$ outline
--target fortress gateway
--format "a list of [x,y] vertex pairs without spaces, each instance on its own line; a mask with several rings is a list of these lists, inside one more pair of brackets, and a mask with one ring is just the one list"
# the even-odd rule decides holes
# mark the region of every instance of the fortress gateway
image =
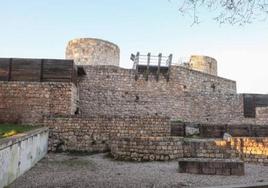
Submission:
[[[50,126],[49,150],[54,151],[70,151],[74,150],[79,151],[93,152],[110,151],[115,158],[139,160],[166,160],[185,157],[231,158],[239,156],[248,161],[268,162],[267,136],[268,132],[268,96],[257,94],[237,94],[235,81],[222,78],[217,76],[217,60],[204,56],[192,56],[190,61],[182,65],[172,65],[172,55],[166,56],[160,54],[156,56],[137,54],[131,56],[135,66],[131,69],[119,68],[119,61],[120,51],[118,45],[102,40],[86,38],[73,40],[68,43],[65,60],[4,58],[0,58],[0,122],[6,122],[38,125]],[[243,148],[247,143],[244,139],[251,138],[250,142],[257,142],[262,144],[257,153],[244,153],[235,149],[243,146],[238,144],[244,141]],[[222,138],[225,132],[233,136],[234,141],[218,140],[208,140],[204,138]],[[190,129],[194,131],[199,140],[184,139]]]

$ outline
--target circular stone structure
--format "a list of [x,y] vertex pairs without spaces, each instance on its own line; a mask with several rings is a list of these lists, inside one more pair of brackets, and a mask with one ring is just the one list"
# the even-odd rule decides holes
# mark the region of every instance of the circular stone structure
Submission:
[[189,66],[190,69],[200,71],[209,74],[217,76],[217,63],[216,59],[213,58],[208,56],[192,55],[190,59]]
[[69,41],[69,42],[66,49],[66,59],[73,59],[76,64],[79,65],[108,65],[119,66],[120,58],[120,50],[118,46],[110,42],[104,40],[92,38],[78,38],[80,39],[76,39]]

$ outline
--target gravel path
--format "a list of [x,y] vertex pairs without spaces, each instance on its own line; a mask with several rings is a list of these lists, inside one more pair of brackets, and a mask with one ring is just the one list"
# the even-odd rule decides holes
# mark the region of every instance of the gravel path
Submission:
[[40,188],[55,187],[70,187],[74,188],[83,187],[97,188],[108,187],[117,188],[130,187],[146,187],[150,188],[167,187],[193,187],[212,186],[230,184],[250,184],[258,182],[268,182],[268,166],[248,164],[246,166],[246,175],[241,177],[237,176],[222,176],[194,175],[186,174],[177,172],[178,165],[176,161],[168,162],[148,162],[144,163],[128,162],[123,162],[115,161],[106,156],[108,154],[99,154],[87,156],[62,154],[49,154],[29,171],[25,174],[17,179],[10,187],[15,188],[25,188],[36,187]]

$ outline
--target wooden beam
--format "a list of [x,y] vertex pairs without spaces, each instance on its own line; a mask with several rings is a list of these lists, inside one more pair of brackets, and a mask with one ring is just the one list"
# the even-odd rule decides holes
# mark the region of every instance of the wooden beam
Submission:
[[44,60],[42,58],[40,68],[40,82],[43,82],[43,70]]
[[14,59],[10,58],[9,65],[8,79],[9,82],[11,79],[12,66],[12,62],[13,60]]
[[159,53],[158,58],[158,62],[157,75],[157,82],[159,80],[160,70],[161,63],[162,59],[162,55],[163,54]]
[[149,70],[150,64],[151,53],[148,53],[147,58],[147,64],[146,77],[146,81],[148,81],[149,74]]
[[137,52],[134,62],[135,70],[135,79],[137,82],[138,79],[138,75],[139,77],[138,72],[138,67],[140,54],[141,53]]
[[173,55],[171,54],[170,53],[168,60],[168,70],[167,81],[169,81],[170,77],[171,67]]
[[0,58],[0,81],[8,81],[9,71],[9,65],[10,59],[8,58]]

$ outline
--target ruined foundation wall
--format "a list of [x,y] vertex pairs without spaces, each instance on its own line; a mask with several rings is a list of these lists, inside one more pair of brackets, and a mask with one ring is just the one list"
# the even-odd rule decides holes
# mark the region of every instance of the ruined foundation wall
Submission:
[[223,159],[234,159],[239,158],[247,162],[268,163],[268,138],[264,137],[234,137],[229,140],[215,139],[193,139],[189,138],[167,137],[144,137],[142,138],[132,138],[130,139],[118,138],[112,141],[111,148],[111,153],[116,159],[125,160],[147,161],[150,160],[169,160],[181,158],[200,158]]
[[114,158],[118,160],[123,160],[146,161],[164,161],[177,159],[183,157],[183,138],[175,137],[142,137],[140,138],[131,138],[133,139],[125,138],[119,138],[112,141],[111,146],[111,153]]
[[221,143],[222,140],[208,139],[195,139],[179,137],[143,137],[139,138],[134,138],[128,139],[122,138],[118,138],[112,141],[111,148],[111,153],[116,159],[125,160],[133,160],[140,161],[157,160],[157,161],[178,159],[179,158],[216,158],[221,159],[234,158],[239,157],[238,153],[223,141],[225,145],[218,145],[219,141]]
[[90,117],[70,117],[46,118],[44,122],[50,129],[49,150],[53,151],[58,150],[67,151],[71,151],[100,152],[109,150],[110,146],[110,142],[115,138],[122,137],[127,137],[129,138],[147,136],[170,136],[170,129],[169,118],[156,116],[143,116],[145,117],[131,116],[127,117],[121,116],[92,116]]
[[70,115],[74,113],[76,109],[77,97],[77,89],[75,85],[71,83],[47,82],[39,83],[41,82],[14,82],[0,81],[0,122],[5,123],[13,123],[34,124],[38,124],[42,122],[42,117],[45,115]]

